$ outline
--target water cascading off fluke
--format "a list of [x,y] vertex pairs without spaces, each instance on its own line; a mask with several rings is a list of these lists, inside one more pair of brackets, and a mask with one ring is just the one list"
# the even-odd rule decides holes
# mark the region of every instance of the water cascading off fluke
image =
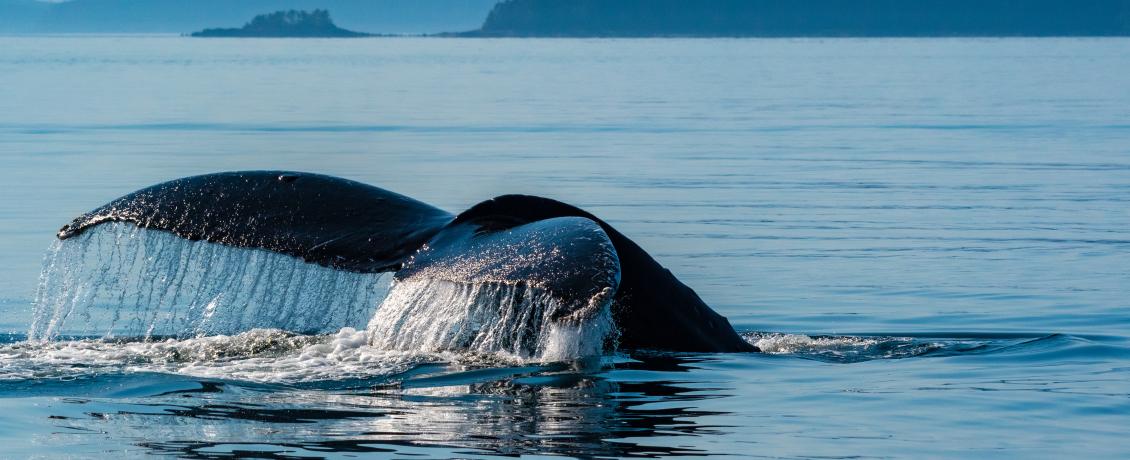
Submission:
[[344,327],[363,327],[387,293],[389,274],[363,274],[329,269],[285,255],[262,250],[238,248],[200,241],[188,241],[165,231],[142,229],[128,223],[110,223],[97,226],[74,238],[55,242],[45,257],[28,338],[35,340],[49,340],[64,336],[135,339],[169,336],[186,337],[237,333],[255,328],[272,328],[305,333],[329,333]]
[[467,283],[428,278],[416,277],[394,282],[389,294],[368,325],[372,345],[382,349],[431,352],[459,350],[490,354],[500,354],[521,360],[558,361],[600,355],[607,340],[615,331],[610,308],[610,295],[593,297],[585,315],[569,321],[556,318],[554,313],[561,310],[560,300],[550,293],[526,283],[507,283],[489,282]]
[[563,310],[560,299],[531,283],[457,282],[418,275],[393,282],[391,274],[364,274],[330,269],[279,253],[183,239],[164,231],[143,229],[127,223],[106,223],[75,237],[56,242],[46,254],[29,335],[31,340],[52,340],[67,337],[137,340],[172,337],[181,338],[237,334],[254,329],[277,329],[290,332],[321,334],[337,332],[343,328],[365,329],[368,343],[375,349],[428,353],[465,352],[497,355],[523,361],[559,361],[599,355],[616,331],[610,310],[611,292],[594,297],[579,316],[568,321],[557,316]]

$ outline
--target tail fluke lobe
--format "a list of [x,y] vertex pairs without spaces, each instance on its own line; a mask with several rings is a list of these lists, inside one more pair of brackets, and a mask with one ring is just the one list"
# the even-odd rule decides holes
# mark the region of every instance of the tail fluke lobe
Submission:
[[316,174],[281,171],[242,171],[193,176],[158,184],[122,197],[79,217],[58,232],[59,239],[68,239],[102,222],[123,221],[144,228],[163,230],[190,240],[202,240],[238,247],[263,249],[293,256],[309,262],[341,270],[369,273],[397,270],[402,261],[445,226],[453,217],[446,212],[402,195],[354,181]]

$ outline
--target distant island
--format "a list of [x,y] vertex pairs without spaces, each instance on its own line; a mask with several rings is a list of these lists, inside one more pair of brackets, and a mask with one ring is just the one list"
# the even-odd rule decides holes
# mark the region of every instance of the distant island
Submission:
[[64,0],[0,0],[0,35],[10,34],[105,33],[186,34],[206,28],[219,27],[238,27],[257,15],[274,11],[323,9],[330,11],[337,25],[345,29],[383,34],[427,34],[478,29],[497,0]]
[[479,30],[449,35],[468,37],[835,37],[1120,36],[1130,35],[1130,0],[556,0],[504,0],[495,6]]
[[327,10],[316,9],[311,12],[292,10],[275,12],[256,16],[241,28],[211,28],[190,34],[193,37],[290,37],[313,38],[341,38],[366,37],[372,35],[339,28],[333,23]]

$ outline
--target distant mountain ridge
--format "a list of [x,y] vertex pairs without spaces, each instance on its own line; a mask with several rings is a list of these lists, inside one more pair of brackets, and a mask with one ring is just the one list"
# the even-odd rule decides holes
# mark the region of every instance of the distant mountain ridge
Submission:
[[0,33],[187,33],[211,27],[238,27],[256,15],[281,10],[328,10],[333,13],[338,25],[347,29],[378,33],[410,34],[464,31],[479,28],[496,0],[73,0],[61,3],[49,3],[32,0],[0,0]]
[[565,37],[735,36],[774,37],[806,36],[834,37],[845,36],[905,37],[928,36],[1130,36],[1130,0],[504,0],[493,8],[482,27],[463,36]]

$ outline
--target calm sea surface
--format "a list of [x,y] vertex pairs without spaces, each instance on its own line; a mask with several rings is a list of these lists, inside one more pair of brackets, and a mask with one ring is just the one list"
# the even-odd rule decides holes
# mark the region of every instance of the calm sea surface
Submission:
[[[0,458],[129,458],[151,454],[203,458],[342,458],[362,456],[465,457],[560,455],[586,457],[721,455],[776,458],[1127,458],[1130,444],[1130,39],[718,40],[197,39],[159,36],[0,37]],[[501,193],[525,193],[552,197],[584,207],[635,239],[769,354],[615,354],[587,366],[469,364],[461,358],[311,356],[312,345],[342,347],[350,335],[294,336],[266,331],[174,343],[26,342],[42,260],[56,230],[71,218],[135,189],[180,176],[239,169],[289,169],[338,175],[397,191],[454,212]],[[334,378],[334,366],[352,366],[351,378]]]

